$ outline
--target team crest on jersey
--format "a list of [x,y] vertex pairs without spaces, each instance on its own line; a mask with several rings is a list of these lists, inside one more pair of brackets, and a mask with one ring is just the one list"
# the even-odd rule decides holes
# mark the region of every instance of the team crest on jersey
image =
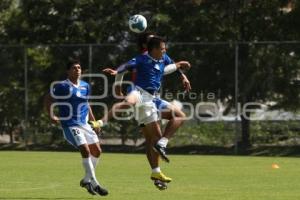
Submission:
[[76,94],[77,97],[81,97],[82,96],[80,91],[77,91]]
[[160,70],[160,68],[158,64],[155,64],[154,68],[158,70]]

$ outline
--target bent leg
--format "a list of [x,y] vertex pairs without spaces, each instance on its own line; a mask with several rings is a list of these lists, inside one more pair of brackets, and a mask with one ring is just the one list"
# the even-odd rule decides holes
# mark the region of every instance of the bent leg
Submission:
[[167,109],[164,109],[161,113],[161,115],[163,119],[167,119],[169,120],[164,131],[163,136],[164,137],[168,139],[169,139],[173,136],[176,131],[183,123],[186,116],[180,109],[173,105],[169,105]]
[[90,150],[91,158],[94,168],[95,170],[98,163],[99,159],[99,158],[102,152],[102,150],[100,146],[100,144],[98,141],[97,143],[91,144],[88,145]]
[[131,92],[125,99],[125,100],[119,103],[114,104],[112,108],[105,114],[101,120],[102,120],[104,124],[106,123],[115,116],[116,112],[118,112],[120,110],[128,109],[133,106],[138,102],[138,96],[135,92]]

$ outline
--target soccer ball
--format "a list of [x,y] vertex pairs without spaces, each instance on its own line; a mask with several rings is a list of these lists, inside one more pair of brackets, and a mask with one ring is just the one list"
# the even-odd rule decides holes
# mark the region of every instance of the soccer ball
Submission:
[[141,15],[137,15],[139,14],[135,15],[134,15],[129,18],[129,26],[130,30],[136,33],[140,33],[144,31],[147,27],[147,21],[145,17]]

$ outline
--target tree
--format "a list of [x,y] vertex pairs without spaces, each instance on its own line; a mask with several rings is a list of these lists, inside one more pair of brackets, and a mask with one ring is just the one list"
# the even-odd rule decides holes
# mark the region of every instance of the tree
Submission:
[[[171,1],[147,0],[142,1],[130,0],[125,2],[118,0],[104,0],[100,1],[90,0],[64,1],[48,0],[40,1],[29,0],[25,1],[2,1],[0,5],[1,23],[1,41],[11,44],[36,44],[36,47],[28,49],[28,58],[32,80],[30,87],[34,87],[36,92],[31,96],[30,109],[35,116],[34,122],[40,114],[40,98],[42,91],[46,90],[50,82],[62,74],[65,59],[70,56],[79,56],[86,67],[89,62],[87,58],[89,50],[87,46],[83,47],[39,46],[39,44],[53,44],[62,43],[66,44],[79,43],[115,44],[117,46],[93,46],[93,63],[101,63],[114,66],[136,54],[134,48],[128,44],[135,40],[136,35],[130,32],[126,23],[130,15],[139,13],[145,15],[148,20],[149,28],[159,34],[167,37],[171,44],[169,54],[176,59],[185,59],[190,61],[193,67],[189,74],[192,80],[193,90],[199,94],[203,93],[214,92],[217,99],[229,101],[229,105],[234,105],[235,88],[234,79],[235,45],[239,44],[239,95],[238,99],[242,107],[248,102],[264,102],[273,101],[277,102],[277,108],[298,108],[298,86],[291,81],[297,77],[299,66],[299,50],[297,46],[285,45],[267,44],[246,43],[250,41],[266,41],[299,40],[299,20],[300,10],[298,2],[291,0],[276,1],[238,0],[217,1],[197,0],[175,0]],[[250,146],[250,122],[247,117],[251,117],[251,112],[246,112],[242,117],[242,146],[246,147]],[[172,84],[178,79],[171,75],[165,83],[171,91],[179,91],[179,84]],[[224,42],[228,43],[208,44],[195,44],[199,42]],[[291,9],[281,9],[287,5],[291,6]],[[17,66],[10,66],[8,70],[14,70]],[[112,103],[111,98],[107,98],[105,102]],[[36,80],[35,77],[41,77],[44,81]],[[100,70],[93,67],[94,72]],[[198,98],[194,102],[202,100]]]

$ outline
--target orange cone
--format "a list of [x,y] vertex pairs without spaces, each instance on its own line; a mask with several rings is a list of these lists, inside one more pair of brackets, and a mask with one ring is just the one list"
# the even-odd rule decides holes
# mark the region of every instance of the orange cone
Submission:
[[272,165],[272,169],[279,169],[280,168],[279,165],[278,165],[274,163]]

